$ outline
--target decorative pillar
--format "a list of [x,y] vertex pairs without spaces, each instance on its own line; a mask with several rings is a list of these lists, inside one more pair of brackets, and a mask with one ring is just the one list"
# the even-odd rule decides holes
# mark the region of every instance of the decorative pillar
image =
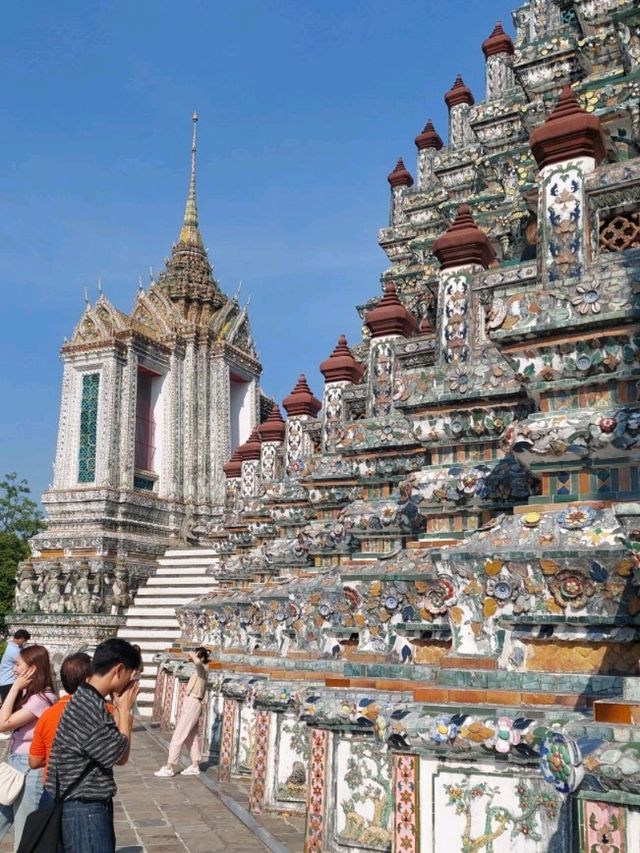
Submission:
[[304,423],[316,417],[322,405],[320,401],[312,393],[305,376],[301,374],[296,385],[291,393],[283,401],[283,405],[288,415],[285,449],[285,470],[287,476],[295,476],[301,473],[306,459],[311,453],[310,441],[304,432]]
[[[576,279],[583,275],[586,256],[587,226],[585,215],[585,178],[606,157],[606,145],[599,118],[581,108],[571,87],[567,84],[562,90],[555,109],[543,124],[535,129],[530,136],[531,149],[540,169],[539,187],[539,237],[541,244],[537,253],[539,278],[547,283],[569,278]],[[598,292],[593,290],[595,302]]]
[[394,811],[393,826],[393,844],[392,849],[404,853],[419,853],[420,845],[419,819],[420,809],[418,776],[419,760],[418,755],[397,754],[393,756],[393,807]]
[[268,417],[257,429],[261,440],[261,448],[260,471],[263,482],[268,482],[280,479],[283,465],[283,447],[286,435],[286,425],[278,406],[275,402]]
[[227,510],[231,511],[236,508],[241,490],[242,458],[239,448],[236,448],[230,460],[223,465],[223,472],[226,480],[225,503]]
[[453,150],[463,148],[471,142],[473,138],[469,120],[470,107],[475,103],[472,92],[464,83],[462,77],[458,75],[451,89],[443,96],[449,110],[449,149]]
[[472,290],[472,279],[475,272],[493,265],[496,260],[495,252],[487,235],[476,226],[469,205],[462,204],[454,221],[447,231],[434,242],[432,252],[440,262],[438,306],[438,323],[437,334],[440,362],[444,365],[458,365],[457,383],[461,387],[467,384],[465,365],[470,364],[472,344],[471,330],[478,327]]
[[230,427],[230,385],[229,366],[220,354],[214,353],[211,365],[210,374],[211,396],[212,404],[209,415],[210,419],[210,443],[212,500],[219,503],[224,497],[222,487],[223,478],[221,476],[224,461],[228,459],[231,452]]
[[389,221],[391,227],[401,224],[405,221],[405,217],[403,207],[404,196],[407,188],[413,185],[413,178],[404,165],[402,158],[399,158],[393,171],[388,175],[387,179],[391,188],[391,199]]
[[249,802],[249,809],[252,814],[262,814],[265,802],[265,784],[268,760],[271,713],[266,710],[262,709],[257,711],[256,726],[256,739]]
[[417,323],[413,315],[404,306],[398,297],[395,284],[391,282],[386,285],[383,297],[375,307],[366,313],[363,321],[371,333],[371,341],[369,355],[369,387],[367,401],[367,413],[369,417],[388,416],[392,411],[395,352],[394,342],[398,337],[406,338],[416,333]]
[[127,354],[127,359],[122,371],[122,380],[120,394],[120,421],[122,426],[120,432],[119,465],[120,470],[119,483],[121,488],[132,488],[133,483],[135,433],[137,384],[138,356],[130,345]]
[[349,347],[345,336],[341,335],[335,348],[329,357],[320,364],[320,370],[325,379],[325,386],[323,396],[323,417],[322,440],[323,451],[331,453],[335,451],[336,442],[340,434],[340,428],[344,421],[342,398],[346,386],[359,383],[362,378],[364,371],[363,365],[355,359]]
[[226,783],[230,780],[232,760],[233,760],[235,736],[235,727],[236,713],[238,706],[237,702],[229,697],[224,697],[222,729],[220,749],[219,768],[219,780]]
[[417,172],[417,189],[422,190],[430,187],[437,182],[434,171],[434,159],[437,152],[444,146],[441,138],[435,130],[434,126],[430,118],[426,124],[423,130],[415,139],[415,144],[418,149]]
[[258,491],[259,471],[261,455],[261,441],[257,429],[254,429],[249,438],[239,449],[241,460],[241,488],[243,497],[251,497],[257,495]]
[[485,68],[486,100],[495,100],[504,97],[513,86],[512,58],[514,53],[514,46],[510,36],[504,30],[501,23],[497,22],[491,34],[482,44],[482,48],[486,61]]
[[327,778],[328,763],[330,759],[328,731],[314,728],[311,732],[310,760],[308,790],[307,820],[304,853],[322,853],[326,850],[325,843],[326,830]]

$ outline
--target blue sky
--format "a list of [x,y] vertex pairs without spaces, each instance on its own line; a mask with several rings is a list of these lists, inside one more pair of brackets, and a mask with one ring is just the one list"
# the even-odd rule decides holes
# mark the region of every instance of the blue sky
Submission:
[[481,100],[485,65],[480,45],[498,19],[512,32],[510,12],[517,4],[498,0],[251,0],[95,2],[34,0],[4,7],[0,46],[3,92],[0,102],[0,281],[3,319],[0,341],[0,473],[17,469],[38,496],[50,481],[55,449],[61,369],[57,353],[65,335],[70,335],[82,311],[84,286],[95,299],[98,276],[108,297],[124,311],[131,307],[140,274],[146,284],[150,265],[158,271],[178,234],[187,188],[192,110],[199,110],[198,195],[201,229],[222,289],[234,293],[241,279],[243,300],[251,295],[251,324],[263,360],[263,389],[281,400],[304,371],[318,397],[323,387],[318,367],[344,332],[352,343],[359,339],[359,321],[354,306],[380,291],[379,276],[388,264],[376,241],[377,229],[387,223],[389,194],[386,176],[400,155],[415,174],[415,137],[430,116],[446,139],[446,110],[442,97],[459,72]]

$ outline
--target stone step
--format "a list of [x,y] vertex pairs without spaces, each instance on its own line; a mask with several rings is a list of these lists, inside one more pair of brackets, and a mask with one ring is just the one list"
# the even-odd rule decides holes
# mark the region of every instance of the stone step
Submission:
[[[203,577],[182,576],[170,577],[158,577],[154,576],[148,579],[147,583],[149,587],[166,586],[174,585],[177,586],[192,586],[197,585],[202,586],[206,583]],[[215,585],[215,582],[210,585],[206,585],[205,588],[208,589]]]
[[175,563],[171,565],[163,566],[159,567],[154,575],[156,577],[180,575],[187,575],[197,577],[207,577],[206,570],[209,566],[198,567],[183,565],[176,566]]
[[[152,606],[146,601],[142,602],[137,602],[127,610],[127,620],[132,616],[142,616],[175,617],[175,607],[159,606]],[[167,603],[166,601],[162,603]]]
[[156,594],[152,596],[136,596],[133,607],[129,609],[128,613],[135,607],[170,607],[173,613],[177,607],[187,603],[194,599],[194,594],[187,590],[180,593],[171,593],[164,595]]
[[177,633],[177,629],[173,631],[164,632],[164,636],[159,636],[155,635],[150,637],[147,631],[134,629],[132,630],[126,630],[118,635],[143,647],[145,651],[163,651],[170,646]]
[[152,613],[145,616],[135,616],[127,619],[127,628],[139,628],[147,630],[157,630],[166,629],[174,632],[179,625],[178,620],[174,617],[159,617]]
[[188,558],[215,557],[219,556],[214,549],[200,548],[187,548],[183,549],[168,549],[162,557],[158,558],[158,562],[165,560],[176,560]]

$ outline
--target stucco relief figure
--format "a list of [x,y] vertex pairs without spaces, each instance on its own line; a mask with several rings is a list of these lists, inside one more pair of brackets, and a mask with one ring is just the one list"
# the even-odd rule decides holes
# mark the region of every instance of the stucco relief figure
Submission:
[[35,575],[31,562],[24,562],[19,571],[15,596],[15,607],[16,611],[31,612],[38,610],[38,598],[35,585]]
[[65,606],[60,568],[59,564],[55,564],[47,570],[43,580],[43,589],[41,603],[41,608],[44,613],[64,613]]
[[127,569],[123,567],[118,567],[115,572],[115,578],[112,585],[112,613],[119,613],[129,605],[131,599],[128,586],[128,574]]
[[67,611],[75,613],[88,613],[91,609],[91,592],[89,587],[87,573],[81,570],[73,583],[70,597],[67,603]]

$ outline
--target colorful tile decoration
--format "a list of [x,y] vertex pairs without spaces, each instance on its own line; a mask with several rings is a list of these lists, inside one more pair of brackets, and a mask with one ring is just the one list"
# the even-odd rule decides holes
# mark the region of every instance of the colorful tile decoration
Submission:
[[160,667],[157,675],[153,706],[152,716],[153,722],[161,722],[162,712],[167,679],[167,671],[162,667]]
[[226,782],[230,780],[235,738],[235,725],[237,713],[238,703],[229,698],[225,698],[224,701],[219,766],[219,781]]
[[265,784],[267,768],[269,739],[269,730],[271,718],[270,712],[261,709],[257,714],[254,757],[249,802],[250,811],[255,814],[263,812],[265,797]]
[[94,483],[96,472],[97,430],[98,404],[98,399],[100,383],[100,373],[92,373],[82,375],[82,390],[80,424],[78,467],[78,483]]
[[325,807],[326,803],[327,765],[329,746],[329,732],[321,729],[313,729],[311,735],[310,766],[306,835],[305,840],[305,853],[324,853],[325,847],[326,821],[327,817]]
[[174,684],[175,686],[176,677],[173,672],[168,672],[166,676],[165,688],[163,698],[161,720],[161,729],[166,732],[170,730],[171,711],[173,702]]
[[399,853],[419,853],[419,799],[418,778],[419,758],[415,755],[396,754],[393,758],[394,778],[394,826],[393,849]]
[[581,804],[582,818],[582,836],[580,840],[580,853],[630,853],[640,845],[640,839],[635,838],[631,846],[627,847],[626,832],[626,809],[622,806],[611,803],[583,800]]

